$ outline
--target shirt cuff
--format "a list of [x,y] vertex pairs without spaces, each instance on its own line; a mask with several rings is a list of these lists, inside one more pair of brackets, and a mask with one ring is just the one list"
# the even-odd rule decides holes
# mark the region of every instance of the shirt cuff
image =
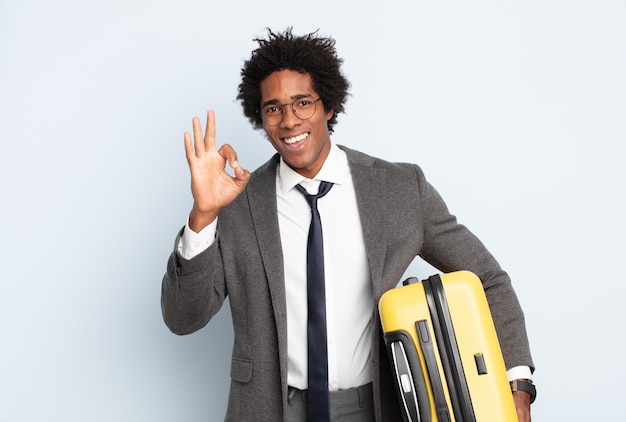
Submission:
[[532,373],[530,367],[526,366],[517,366],[507,370],[508,381],[512,381],[516,379],[527,379],[532,380]]
[[185,259],[189,260],[200,254],[211,246],[215,240],[217,223],[217,217],[213,222],[204,228],[198,233],[194,232],[189,226],[188,221],[185,226],[183,233],[177,247],[179,255]]

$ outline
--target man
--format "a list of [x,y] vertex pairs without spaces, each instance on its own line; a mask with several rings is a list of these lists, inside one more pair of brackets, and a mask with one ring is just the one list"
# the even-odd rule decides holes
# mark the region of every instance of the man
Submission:
[[[181,335],[203,328],[229,296],[235,333],[227,421],[310,421],[318,417],[306,414],[322,408],[322,420],[361,421],[402,421],[384,345],[376,306],[383,292],[394,287],[417,254],[443,272],[465,269],[476,273],[482,280],[494,318],[510,379],[530,380],[533,368],[521,309],[507,275],[479,240],[453,217],[417,165],[390,163],[332,143],[330,138],[338,113],[342,112],[350,85],[340,71],[341,60],[336,55],[333,39],[310,34],[296,37],[289,28],[283,33],[269,33],[243,67],[238,97],[252,126],[262,130],[278,153],[252,174],[240,166],[234,149],[226,144],[216,149],[214,112],[208,111],[205,135],[197,118],[193,118],[193,135],[185,133],[185,150],[191,173],[194,203],[186,226],[180,232],[163,281],[162,302],[164,318],[170,330]],[[319,365],[310,363],[307,348],[316,346],[306,336],[318,328],[306,328],[314,318],[306,313],[314,306],[306,287],[312,285],[310,234],[317,214],[321,216],[324,272],[320,290],[324,292],[323,320],[324,392],[310,386],[319,377],[308,373]],[[522,390],[512,392],[520,421],[530,421],[530,394]],[[315,206],[307,199],[322,186],[331,186]],[[232,176],[225,171],[226,163],[234,170]]]

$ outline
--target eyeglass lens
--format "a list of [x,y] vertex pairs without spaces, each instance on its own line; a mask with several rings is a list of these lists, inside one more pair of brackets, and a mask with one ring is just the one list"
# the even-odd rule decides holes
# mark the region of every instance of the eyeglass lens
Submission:
[[314,115],[316,108],[316,103],[321,99],[314,100],[310,95],[305,97],[302,97],[295,100],[290,104],[276,105],[278,104],[267,104],[261,111],[261,116],[263,121],[268,125],[278,125],[283,119],[285,112],[285,107],[291,105],[291,108],[297,118],[304,120],[310,119]]

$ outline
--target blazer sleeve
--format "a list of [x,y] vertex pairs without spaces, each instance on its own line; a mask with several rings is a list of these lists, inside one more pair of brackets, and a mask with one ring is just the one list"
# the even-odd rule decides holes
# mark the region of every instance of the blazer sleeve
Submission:
[[218,239],[206,250],[189,260],[183,258],[177,251],[177,246],[183,233],[182,228],[176,238],[174,249],[169,258],[167,265],[167,270],[162,281],[161,307],[165,323],[172,332],[182,335],[194,332],[205,326],[221,307],[227,294],[218,244]]
[[432,185],[426,180],[420,168],[416,166],[415,171],[418,183],[423,215],[423,243],[420,256],[442,272],[465,270],[473,271],[482,281],[501,346],[507,369],[517,366],[528,366],[534,371],[525,324],[524,315],[508,275],[480,240],[466,227],[458,222],[455,216],[450,213],[442,198]]

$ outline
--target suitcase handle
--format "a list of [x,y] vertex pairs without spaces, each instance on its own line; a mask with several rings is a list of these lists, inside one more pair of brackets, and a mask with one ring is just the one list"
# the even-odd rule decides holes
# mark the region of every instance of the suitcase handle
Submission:
[[451,422],[450,413],[445,397],[443,385],[437,363],[433,340],[429,329],[427,320],[420,320],[415,322],[421,349],[423,354],[435,404],[436,412],[439,422]]

